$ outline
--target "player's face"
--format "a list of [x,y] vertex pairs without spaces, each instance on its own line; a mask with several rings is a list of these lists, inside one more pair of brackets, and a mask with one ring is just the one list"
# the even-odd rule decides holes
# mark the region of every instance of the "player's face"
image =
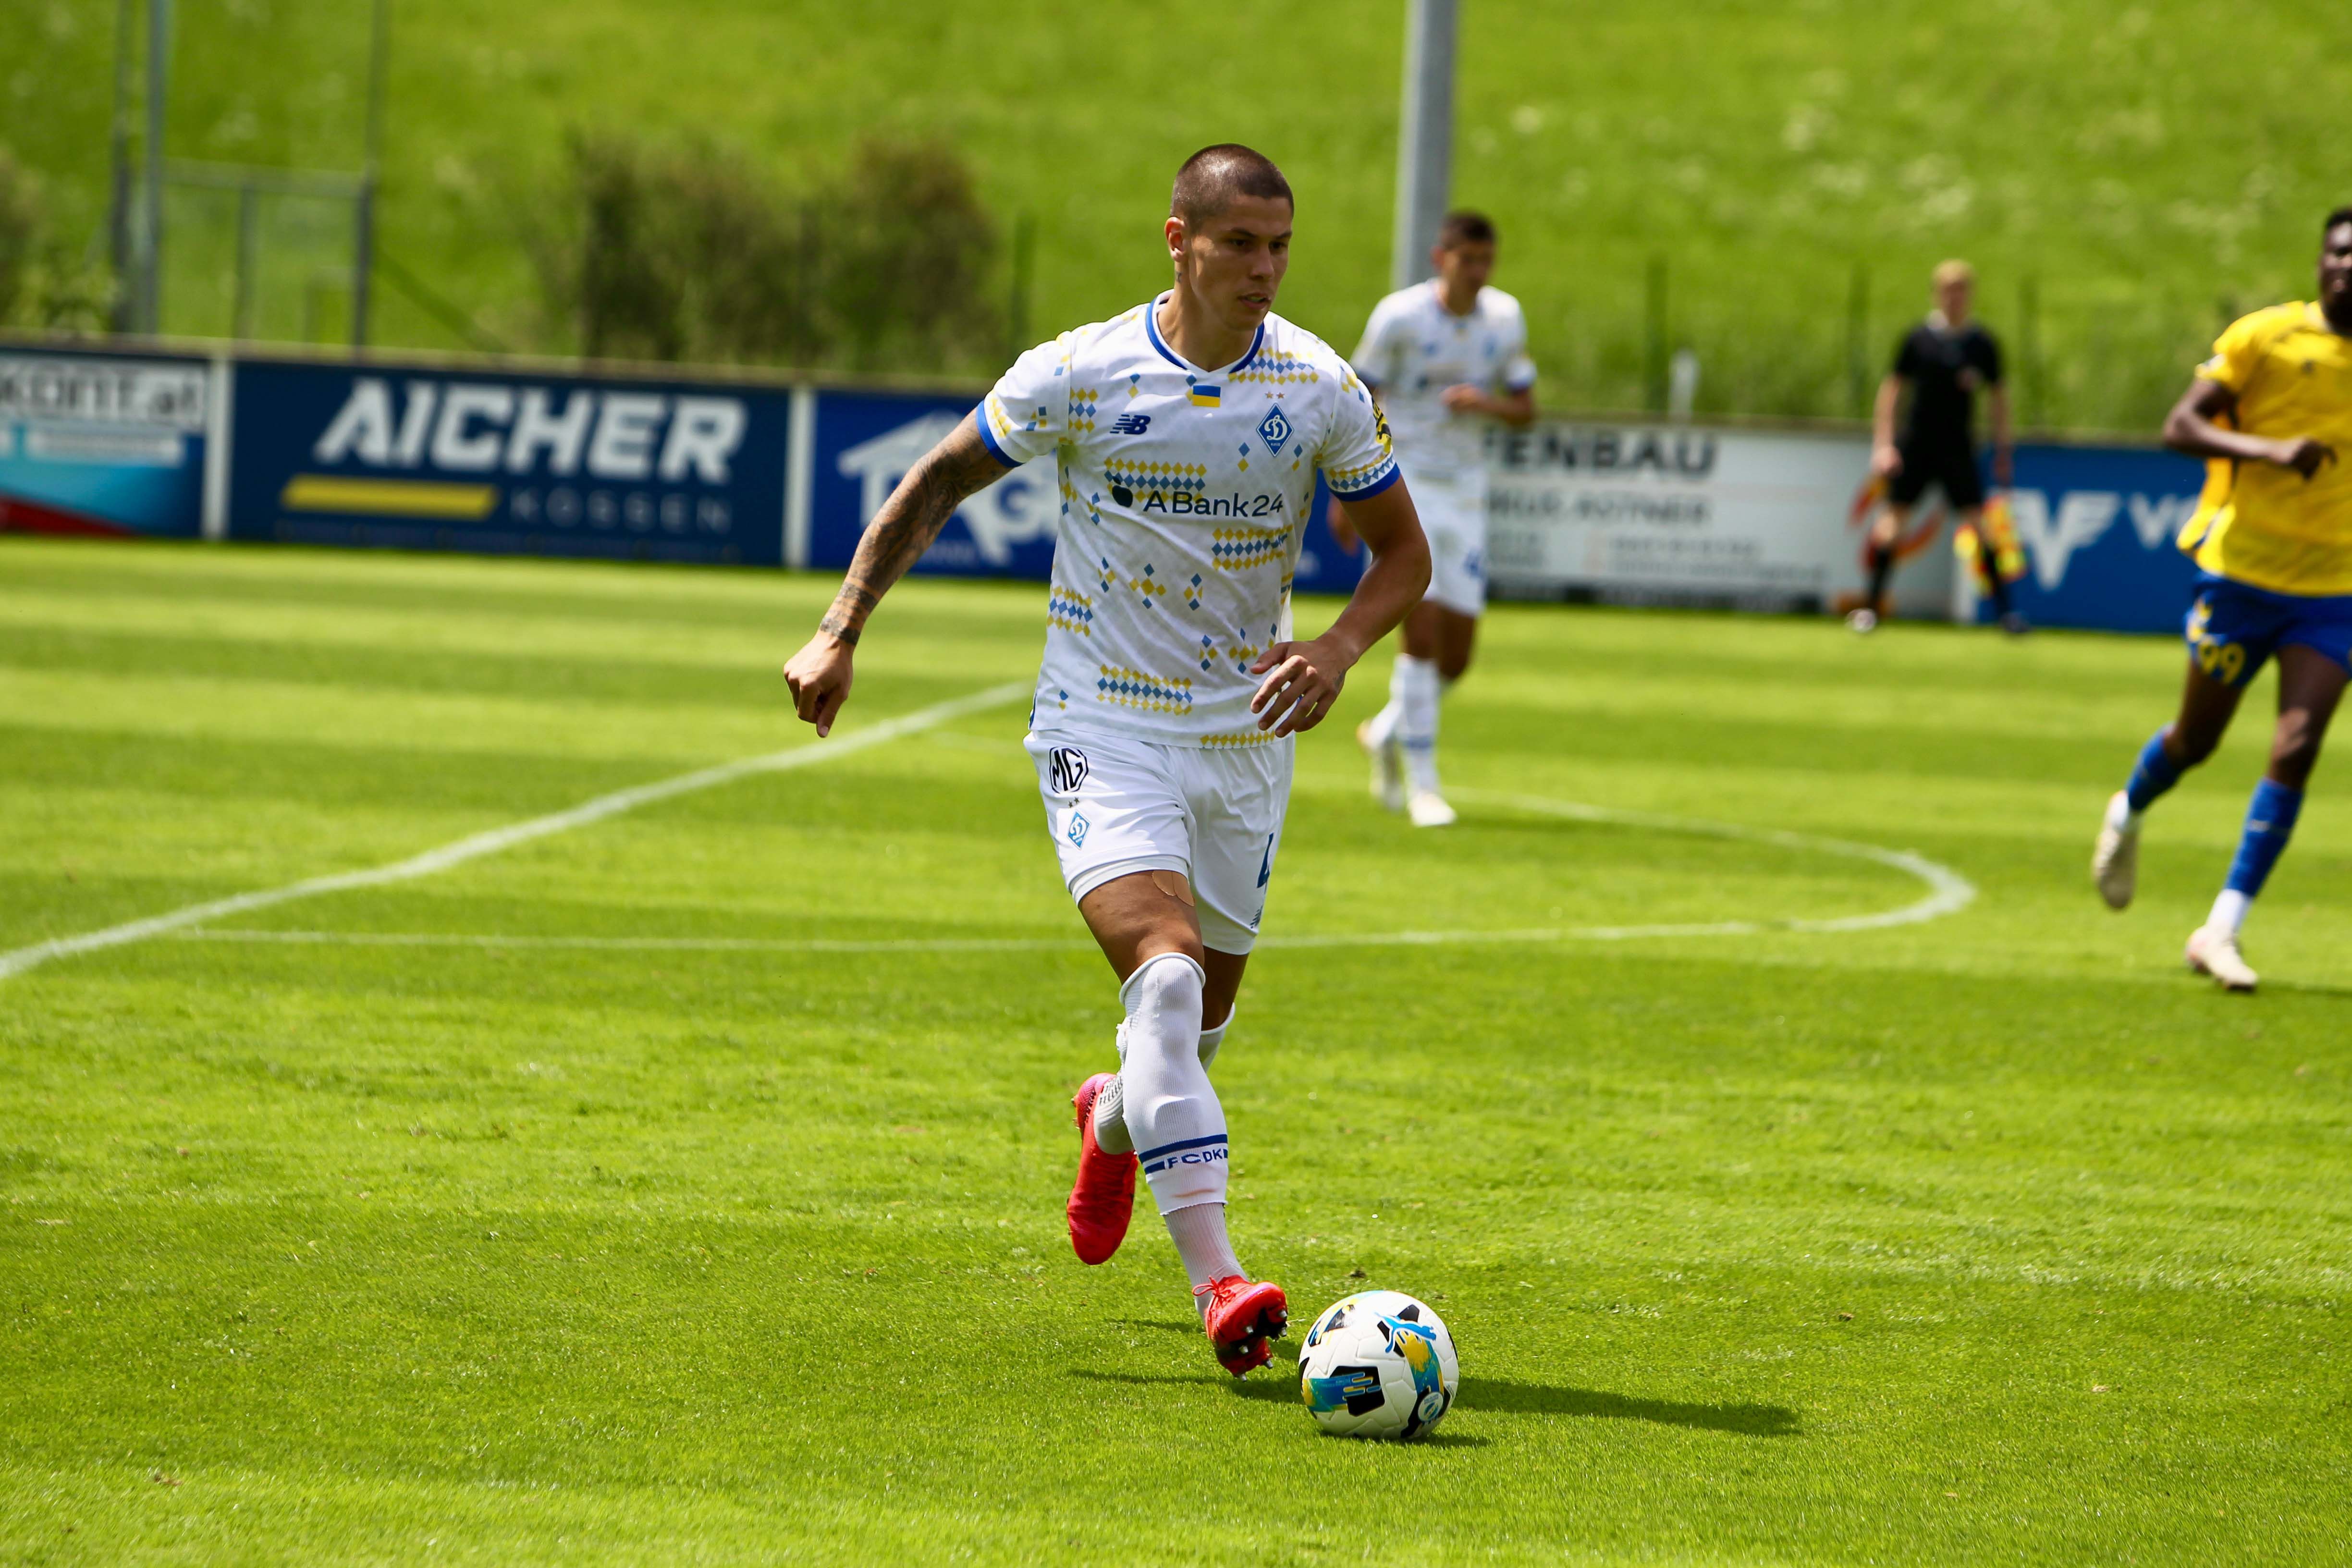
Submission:
[[1948,321],[1958,323],[1969,316],[1973,289],[1972,281],[1966,279],[1957,279],[1935,285],[1933,291],[1938,309]]
[[1181,219],[1169,219],[1168,234],[1179,273],[1191,290],[1223,327],[1237,331],[1253,330],[1271,310],[1288,262],[1293,216],[1291,204],[1278,198],[1241,196],[1202,225],[1198,232],[1188,232]]
[[2352,222],[2335,225],[2324,237],[2318,267],[2318,291],[2322,309],[2335,318],[2352,309]]
[[1496,264],[1496,247],[1493,242],[1465,241],[1454,246],[1437,249],[1434,257],[1442,285],[1449,294],[1465,291],[1474,294],[1485,287],[1490,279]]

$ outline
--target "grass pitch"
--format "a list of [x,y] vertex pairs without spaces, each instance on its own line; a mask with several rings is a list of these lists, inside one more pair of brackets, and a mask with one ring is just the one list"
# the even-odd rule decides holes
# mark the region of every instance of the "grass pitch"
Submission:
[[[1463,825],[1416,835],[1371,805],[1348,732],[1385,685],[1376,654],[1334,721],[1308,739],[1270,912],[1263,948],[1217,1074],[1234,1124],[1235,1239],[1304,1316],[1363,1281],[1423,1295],[1454,1326],[1466,1369],[1461,1403],[1427,1446],[1363,1446],[1318,1436],[1286,1369],[1236,1385],[1210,1362],[1171,1250],[1147,1215],[1113,1265],[1083,1269],[1063,1239],[1070,1087],[1111,1058],[1112,984],[1058,887],[1013,702],[815,764],[681,795],[413,881],[312,898],[33,969],[0,989],[0,1562],[2342,1562],[2352,1422],[2346,1342],[2352,832],[2328,771],[2249,932],[2265,992],[2231,999],[2180,973],[2176,954],[2225,866],[2264,726],[2252,724],[2159,810],[2135,910],[2109,916],[2083,873],[2097,808],[2172,699],[2179,653],[2165,642],[1901,627],[1861,642],[1830,624],[1503,607],[1445,721]],[[617,789],[800,742],[774,672],[831,584],[751,573],[0,542],[0,951],[408,855]],[[914,582],[894,595],[865,651],[848,731],[1030,675],[1039,637],[1037,589]],[[1978,889],[1968,907],[1927,922],[1825,932],[1784,922],[1864,918],[1929,896],[1916,876],[1774,832],[1915,850]],[[1727,923],[1727,934],[1378,944],[1382,935]],[[1559,801],[1766,830],[1755,840],[1558,815]]]

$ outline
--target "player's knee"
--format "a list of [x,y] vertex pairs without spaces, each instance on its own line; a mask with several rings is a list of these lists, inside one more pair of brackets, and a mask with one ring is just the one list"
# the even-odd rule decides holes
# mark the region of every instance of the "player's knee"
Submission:
[[2221,738],[2220,731],[2176,724],[2168,737],[2167,749],[2176,764],[2184,768],[2197,766],[2207,761],[2217,748]]
[[1188,947],[1156,951],[1145,956],[1121,986],[1121,999],[1129,1016],[1147,1016],[1181,1024],[1189,1020],[1189,1032],[1196,1037],[1201,1023],[1205,983],[1201,945],[1195,938]]
[[2315,763],[2320,747],[2320,737],[2313,726],[2299,715],[2291,715],[2282,721],[2273,739],[2267,776],[2297,791],[2304,787]]
[[1438,661],[1439,673],[1442,679],[1448,682],[1457,681],[1465,674],[1471,664],[1471,655],[1467,649],[1457,652],[1450,652],[1441,656]]

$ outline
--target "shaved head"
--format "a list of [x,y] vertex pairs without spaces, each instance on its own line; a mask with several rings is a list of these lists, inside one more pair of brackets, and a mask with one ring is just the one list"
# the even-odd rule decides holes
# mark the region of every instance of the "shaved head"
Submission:
[[1240,197],[1275,198],[1296,206],[1291,189],[1279,169],[1265,156],[1244,145],[1226,143],[1210,146],[1192,154],[1177,174],[1171,195],[1171,216],[1181,221],[1188,231],[1199,230]]

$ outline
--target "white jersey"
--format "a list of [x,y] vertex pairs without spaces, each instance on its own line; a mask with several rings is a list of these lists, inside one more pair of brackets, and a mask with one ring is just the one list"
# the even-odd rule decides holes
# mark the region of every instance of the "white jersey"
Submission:
[[1458,317],[1444,306],[1435,279],[1388,295],[1374,308],[1352,362],[1360,377],[1378,392],[1402,461],[1411,469],[1465,476],[1483,473],[1486,419],[1447,410],[1440,395],[1446,387],[1466,384],[1490,393],[1524,391],[1535,384],[1537,371],[1528,353],[1524,311],[1516,298],[1490,287],[1481,289],[1471,314]]
[[1189,364],[1160,338],[1154,301],[1024,353],[981,404],[978,423],[990,449],[1008,466],[1056,453],[1060,497],[1045,654],[1030,725],[1039,731],[1076,725],[1213,748],[1266,742],[1247,706],[1261,679],[1249,666],[1286,632],[1288,595],[1318,470],[1339,496],[1365,498],[1396,482],[1397,470],[1380,414],[1350,365],[1320,340],[1271,313],[1241,360],[1215,371]]

